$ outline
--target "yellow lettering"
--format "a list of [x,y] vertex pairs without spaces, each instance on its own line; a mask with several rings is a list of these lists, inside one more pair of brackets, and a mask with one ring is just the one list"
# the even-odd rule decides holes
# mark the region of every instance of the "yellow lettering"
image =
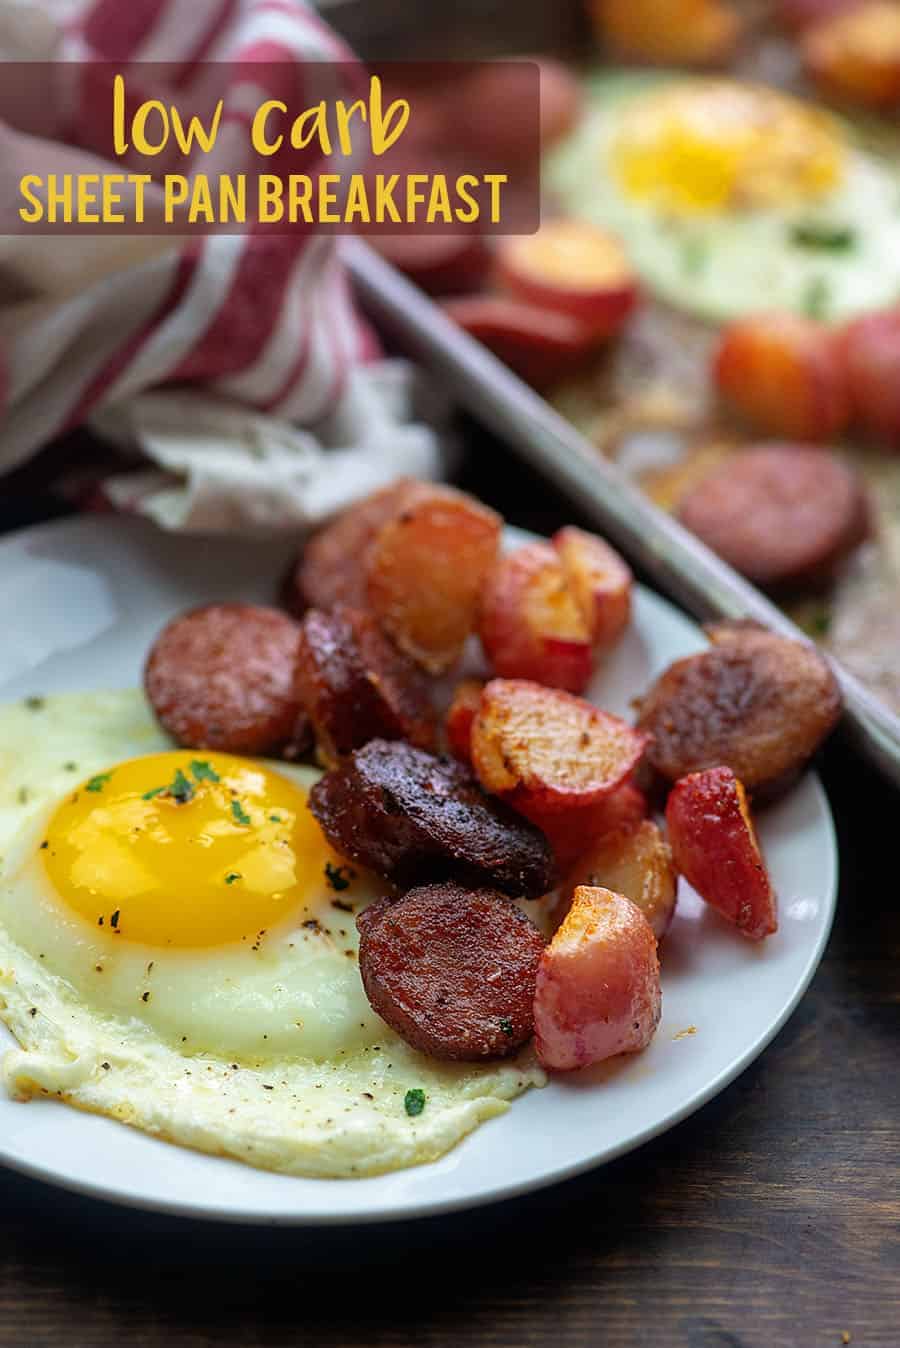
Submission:
[[85,173],[77,175],[77,199],[76,222],[86,224],[100,224],[100,214],[94,209],[98,203],[98,190],[100,179],[100,175],[96,173]]
[[183,205],[188,198],[189,183],[186,176],[174,174],[167,174],[164,179],[164,218],[166,223],[171,224],[174,218],[174,208]]
[[125,90],[124,77],[118,74],[114,77],[113,96],[113,137],[114,151],[117,156],[121,156],[128,152],[129,146],[124,134]]
[[188,208],[188,222],[192,224],[197,223],[199,217],[206,223],[211,224],[215,222],[215,213],[208,179],[205,174],[199,173],[193,178],[190,201]]
[[[141,155],[154,156],[160,153],[166,146],[169,135],[169,117],[165,106],[160,100],[152,99],[141,104],[132,118],[132,134],[135,148]],[[158,113],[161,129],[161,140],[154,145],[147,137],[147,125],[150,115],[154,112]]]
[[313,224],[313,215],[310,202],[312,188],[312,180],[309,175],[301,175],[291,174],[289,181],[289,223],[296,223],[298,218],[298,211],[305,223]]
[[362,223],[371,223],[365,179],[361,174],[352,174],[349,181],[345,209],[345,219],[348,224],[357,219]]
[[350,131],[350,123],[354,115],[358,112],[363,122],[367,123],[368,115],[366,104],[361,100],[357,100],[348,107],[342,101],[338,101],[336,110],[338,126],[338,138],[341,150],[344,155],[350,155],[353,149]]
[[324,154],[330,156],[332,152],[332,145],[327,123],[327,103],[323,100],[317,105],[306,110],[296,118],[292,126],[290,141],[293,148],[298,149],[306,148],[314,139],[318,138],[319,144]]
[[239,174],[235,180],[228,174],[221,176],[219,180],[220,194],[220,223],[224,224],[229,222],[246,223],[246,174]]
[[454,218],[450,202],[448,187],[445,175],[439,173],[433,180],[429,197],[426,215],[426,221],[432,224],[439,216],[444,223],[452,223]]
[[281,178],[277,175],[271,174],[260,174],[258,181],[258,218],[261,223],[268,224],[281,222],[284,213],[283,200],[283,186]]
[[43,204],[39,197],[35,195],[34,188],[40,188],[42,184],[41,176],[34,174],[27,174],[21,178],[19,186],[22,197],[30,204],[30,210],[20,206],[19,212],[20,218],[26,223],[37,223],[42,220],[44,212]]
[[341,174],[321,174],[318,179],[319,195],[319,222],[323,224],[341,224],[341,214],[331,209],[337,206],[337,198],[336,189],[341,181]]
[[125,174],[104,174],[102,180],[102,206],[101,221],[106,224],[121,224],[125,222],[124,215],[114,209],[121,204],[122,198],[120,191],[114,190],[125,182]]
[[399,179],[399,174],[393,174],[386,178],[378,173],[376,180],[375,223],[384,223],[387,218],[396,223],[401,223],[401,217],[393,197],[393,193],[397,186]]
[[459,197],[468,209],[457,209],[457,220],[461,223],[472,223],[478,220],[479,214],[479,205],[477,199],[470,194],[467,188],[479,186],[477,176],[470,174],[465,174],[458,177],[456,181],[456,190]]
[[62,174],[62,187],[57,186],[57,175],[49,174],[47,181],[47,218],[49,223],[57,223],[59,217],[58,208],[61,208],[61,218],[64,223],[72,223],[72,174]]
[[137,223],[144,223],[144,189],[151,181],[151,174],[129,174],[128,178],[129,184],[134,186],[135,192],[135,219]]
[[283,142],[283,136],[279,134],[274,141],[267,141],[266,136],[266,122],[270,113],[274,110],[287,113],[287,105],[278,100],[269,100],[260,105],[255,114],[251,126],[251,142],[254,148],[259,154],[270,156],[279,150]]
[[223,101],[221,98],[216,105],[211,125],[208,132],[197,115],[192,116],[186,130],[178,110],[173,104],[172,111],[172,126],[175,138],[183,155],[187,156],[192,153],[195,138],[202,152],[208,154],[215,144],[223,110]]
[[500,210],[500,187],[508,182],[508,174],[484,174],[485,181],[491,188],[491,198],[490,217],[491,223],[498,223],[501,217]]
[[[408,123],[410,114],[410,106],[407,100],[393,100],[389,105],[385,114],[382,103],[382,86],[380,78],[376,75],[370,79],[370,133],[373,153],[379,157],[392,147],[403,133]],[[399,124],[392,126],[391,123],[396,115]]]
[[424,191],[420,190],[419,183],[423,186],[428,182],[428,175],[415,173],[407,175],[406,210],[406,222],[411,223],[417,223],[417,207],[425,203]]

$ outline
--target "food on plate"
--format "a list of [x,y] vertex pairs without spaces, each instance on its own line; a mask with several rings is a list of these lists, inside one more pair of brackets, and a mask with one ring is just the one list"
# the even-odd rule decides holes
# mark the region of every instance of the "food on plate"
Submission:
[[227,603],[209,605],[174,618],[158,636],[147,657],[144,674],[146,693],[162,726],[183,746],[252,754],[291,754],[292,749],[306,746],[309,732],[294,687],[294,673],[300,634],[297,622],[277,610],[250,604]]
[[850,399],[838,333],[818,322],[790,313],[758,315],[735,323],[724,329],[715,358],[714,375],[718,387],[731,406],[738,410],[751,427],[764,433],[802,441],[816,442],[830,440],[846,428],[850,418]]
[[554,873],[550,849],[541,832],[508,807],[485,793],[465,766],[448,758],[440,758],[405,743],[373,740],[324,776],[310,792],[310,807],[334,849],[402,887],[445,880],[498,889],[514,897],[536,898],[550,890]]
[[539,149],[551,146],[574,125],[579,114],[581,101],[579,82],[563,64],[550,58],[522,55],[511,60],[475,63],[461,70],[461,78],[451,81],[443,99],[444,132],[454,143],[466,146],[488,163],[495,161],[507,169],[517,165],[529,168]]
[[379,234],[368,236],[368,242],[385,259],[400,270],[430,295],[441,296],[477,290],[486,278],[491,267],[491,254],[483,237],[475,233],[463,234]]
[[731,456],[683,497],[678,510],[679,520],[743,575],[767,590],[817,587],[832,578],[840,565],[865,536],[868,528],[867,498],[861,480],[851,464],[824,450],[800,445],[779,444],[759,446]]
[[[528,1050],[503,1062],[453,1066],[414,1052],[370,1009],[359,974],[355,916],[384,893],[384,884],[330,848],[307,807],[308,790],[320,774],[308,767],[192,750],[174,750],[139,691],[64,695],[0,708],[0,741],[20,749],[6,764],[0,811],[0,994],[3,1018],[20,1045],[3,1051],[2,1082],[18,1098],[51,1098],[116,1119],[173,1142],[289,1174],[353,1177],[431,1161],[528,1087],[545,1081]],[[404,1106],[408,1091],[424,1095],[425,1110],[414,1120]]]
[[405,739],[422,748],[435,747],[435,714],[426,679],[418,668],[385,637],[371,613],[340,606],[327,613],[311,608],[301,621],[294,690],[309,719],[322,757],[330,763],[374,738]]
[[448,746],[454,757],[460,761],[467,764],[471,762],[471,731],[473,722],[479,706],[484,682],[477,679],[464,679],[457,685],[445,717],[445,730]]
[[847,326],[843,335],[843,348],[850,394],[855,418],[879,446],[894,448],[900,447],[900,308],[894,308],[860,318]]
[[479,633],[484,650],[494,672],[504,678],[523,678],[579,693],[587,687],[593,668],[592,635],[582,609],[577,604],[558,553],[550,543],[534,541],[498,558],[486,579],[479,610]]
[[291,607],[297,612],[311,606],[327,610],[338,604],[371,609],[389,638],[418,664],[435,674],[455,662],[474,624],[479,592],[499,546],[500,517],[469,495],[449,487],[411,479],[401,479],[346,510],[307,541],[293,574]]
[[900,251],[896,246],[896,182],[892,166],[878,154],[857,144],[850,130],[828,111],[769,87],[730,78],[656,73],[601,72],[589,79],[587,110],[573,133],[546,159],[545,179],[558,208],[627,240],[629,260],[646,294],[698,318],[726,321],[775,310],[825,320],[847,319],[881,306],[900,291]]
[[607,651],[618,641],[628,625],[631,614],[632,573],[624,560],[605,540],[574,526],[567,526],[557,532],[552,541],[562,564],[567,584],[588,627],[595,651]]
[[618,831],[635,829],[648,815],[648,804],[645,796],[630,780],[596,804],[571,807],[561,812],[536,806],[529,806],[527,815],[547,837],[559,867],[565,869],[570,867],[591,848]]
[[814,648],[751,625],[719,624],[707,630],[713,645],[707,650],[677,661],[668,667],[642,699],[638,725],[649,737],[647,760],[665,780],[674,783],[688,774],[719,766],[729,767],[753,795],[774,795],[792,782],[837,723],[841,709],[841,694],[829,665]]
[[859,5],[862,0],[777,0],[776,8],[779,19],[792,30],[800,31],[813,24]]
[[599,41],[626,59],[688,66],[717,64],[730,56],[739,35],[741,26],[737,13],[721,0],[589,0],[589,10]]
[[510,236],[502,241],[497,251],[496,268],[500,285],[513,296],[536,307],[565,314],[583,323],[596,339],[606,338],[617,332],[636,305],[638,297],[637,280],[620,240],[586,221],[563,217],[546,221],[535,234]]
[[718,767],[684,777],[676,783],[668,798],[665,815],[676,868],[700,896],[750,940],[760,940],[777,931],[776,899],[760,850],[743,786],[729,767]]
[[641,1051],[654,1036],[661,1014],[661,989],[656,937],[642,912],[627,898],[603,888],[581,886],[576,889],[566,917],[541,956],[534,1002],[535,1043],[539,1060],[549,1070],[566,1071],[585,1067],[621,1053]]
[[652,820],[644,819],[635,826],[626,824],[601,837],[579,858],[561,886],[563,896],[573,892],[579,886],[600,887],[625,896],[643,913],[658,941],[665,935],[675,911],[677,892],[677,876],[670,847],[659,828]]
[[526,680],[494,679],[486,685],[472,729],[472,761],[483,788],[504,798],[526,815],[531,810],[562,812],[576,807],[593,805],[607,798],[630,778],[645,751],[646,737],[622,720],[573,695]]
[[891,109],[900,104],[900,8],[889,0],[869,0],[869,2],[842,9],[809,28],[801,40],[806,67],[826,94],[878,109]]
[[420,484],[410,478],[401,478],[352,505],[315,533],[305,544],[288,583],[287,605],[292,611],[301,615],[310,606],[327,611],[339,603],[363,609],[367,601],[364,562],[368,549],[383,525],[401,510],[404,501]]
[[510,1056],[532,1037],[535,978],[547,939],[521,910],[506,897],[488,889],[469,890],[451,882],[414,888],[398,898],[385,898],[368,907],[356,920],[361,934],[359,953],[360,975],[372,1009],[411,1046],[435,1058],[469,1061]]
[[597,348],[598,339],[587,325],[569,315],[545,309],[508,296],[488,293],[467,295],[444,301],[441,307],[447,315],[471,336],[479,341],[523,379],[537,388],[544,388],[569,372]]
[[447,487],[423,485],[405,497],[401,510],[380,527],[365,555],[366,600],[387,633],[402,650],[431,674],[446,670],[458,659],[466,639],[474,627],[483,583],[497,553],[502,522],[496,514],[466,494]]

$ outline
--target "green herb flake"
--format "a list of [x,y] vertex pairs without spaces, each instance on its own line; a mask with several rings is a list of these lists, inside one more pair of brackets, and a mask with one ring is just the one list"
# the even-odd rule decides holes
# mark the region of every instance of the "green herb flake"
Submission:
[[46,706],[46,700],[43,696],[32,695],[24,698],[24,704],[27,709],[33,711],[40,711]]
[[333,891],[340,892],[349,888],[352,881],[355,877],[355,873],[350,867],[342,865],[336,866],[327,861],[324,868],[325,880]]
[[269,816],[270,822],[278,823],[282,822],[282,818],[278,815],[273,814]]
[[164,786],[159,786],[149,790],[142,795],[142,800],[150,800],[158,796],[168,789]]
[[86,790],[90,792],[97,793],[101,792],[106,784],[111,778],[113,774],[110,770],[109,772],[98,774],[91,778],[86,785]]
[[808,221],[793,225],[790,232],[791,244],[802,248],[834,252],[851,252],[857,243],[857,234],[851,227],[822,221]]
[[234,818],[237,823],[243,826],[250,826],[252,822],[251,818],[246,812],[238,799],[234,798],[231,802],[231,810]]
[[414,1088],[407,1091],[404,1098],[404,1106],[407,1116],[411,1117],[415,1117],[421,1114],[424,1110],[426,1102],[426,1098],[425,1091],[420,1088]]
[[507,1016],[502,1016],[499,1021],[499,1025],[502,1032],[506,1035],[511,1037],[513,1034],[513,1025],[511,1019]]
[[192,773],[196,781],[210,781],[216,783],[220,782],[220,777],[207,761],[197,760],[193,760],[190,765]]
[[241,873],[237,872],[229,872],[225,877],[225,881],[227,885],[231,885],[236,881],[243,878]]
[[175,773],[172,784],[168,787],[168,791],[178,804],[188,803],[194,797],[195,789],[180,767]]
[[805,314],[813,320],[824,320],[828,315],[831,297],[831,292],[827,280],[820,276],[812,279],[807,286],[802,301]]

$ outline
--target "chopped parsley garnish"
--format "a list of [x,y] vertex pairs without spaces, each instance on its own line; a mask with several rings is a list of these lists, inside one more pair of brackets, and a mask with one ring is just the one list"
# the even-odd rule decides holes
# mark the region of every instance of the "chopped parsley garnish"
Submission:
[[273,814],[269,816],[270,823],[271,822],[279,823],[282,822],[281,816]]
[[69,772],[77,771],[78,766],[76,762],[72,761],[67,761],[64,765],[65,770]]
[[168,790],[178,804],[188,803],[193,797],[196,790],[180,768],[175,771],[173,781]]
[[425,1091],[420,1088],[413,1088],[406,1092],[404,1100],[404,1106],[406,1113],[409,1117],[415,1117],[421,1114],[425,1108],[426,1098]]
[[105,785],[112,777],[112,771],[98,774],[91,778],[86,785],[86,790],[92,792],[97,793],[102,791]]
[[827,635],[830,629],[831,615],[827,609],[824,608],[812,614],[808,620],[807,629],[811,635],[821,637]]
[[350,867],[341,865],[336,866],[326,860],[324,871],[326,880],[331,889],[337,892],[343,891],[350,887],[351,883],[356,874]]
[[45,705],[45,698],[41,696],[32,695],[24,698],[24,704],[27,709],[33,711],[38,711],[43,709]]
[[513,1032],[513,1027],[511,1019],[507,1016],[500,1017],[499,1024],[500,1028],[503,1033],[508,1036],[512,1036]]
[[110,918],[110,925],[114,930],[118,928],[120,914],[120,910],[116,909],[112,914]]
[[142,795],[142,799],[147,800],[153,799],[167,790],[166,786],[159,786],[149,790]]
[[197,760],[191,761],[191,771],[196,781],[200,781],[207,780],[216,783],[220,781],[220,777],[207,761]]
[[230,885],[242,878],[242,874],[238,872],[229,872],[225,877],[226,884]]
[[231,802],[231,810],[234,818],[237,823],[243,826],[249,826],[252,822],[250,817],[246,812],[238,799],[234,798]]
[[856,232],[850,227],[822,221],[809,221],[796,224],[792,227],[790,235],[791,241],[794,245],[805,248],[836,252],[850,252],[854,247],[857,240]]
[[809,318],[816,320],[821,320],[827,318],[831,295],[830,288],[826,279],[820,276],[812,279],[807,286],[803,299],[804,311]]

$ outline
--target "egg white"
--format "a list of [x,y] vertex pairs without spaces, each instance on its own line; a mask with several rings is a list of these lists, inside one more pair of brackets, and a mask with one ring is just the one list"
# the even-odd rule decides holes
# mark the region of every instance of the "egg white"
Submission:
[[[355,913],[380,891],[372,879],[357,876],[350,891],[337,895],[324,884],[281,931],[266,934],[256,949],[246,946],[172,950],[114,942],[43,893],[35,857],[48,812],[75,783],[130,757],[171,749],[139,691],[60,696],[0,707],[0,1014],[18,1042],[0,1064],[5,1087],[16,1097],[49,1096],[120,1120],[177,1143],[294,1175],[358,1176],[425,1162],[439,1156],[483,1120],[504,1111],[514,1095],[545,1080],[529,1049],[498,1065],[442,1064],[410,1049],[370,1010],[359,978]],[[426,1091],[426,1110],[411,1119],[403,1106],[407,1090],[416,1088]],[[280,763],[267,765],[308,788],[316,773]],[[353,902],[354,914],[335,907],[334,899]]]
[[[665,213],[646,200],[629,197],[622,191],[610,155],[622,116],[630,102],[675,81],[684,82],[684,75],[623,72],[597,75],[587,84],[587,107],[580,125],[546,160],[545,184],[559,207],[620,235],[632,262],[650,292],[679,309],[702,318],[721,321],[781,308],[832,322],[888,305],[900,298],[900,172],[885,160],[850,146],[840,187],[812,203],[789,203],[765,209],[716,211],[684,217]],[[832,251],[802,246],[791,238],[795,227],[821,224],[853,230],[853,248]]]

